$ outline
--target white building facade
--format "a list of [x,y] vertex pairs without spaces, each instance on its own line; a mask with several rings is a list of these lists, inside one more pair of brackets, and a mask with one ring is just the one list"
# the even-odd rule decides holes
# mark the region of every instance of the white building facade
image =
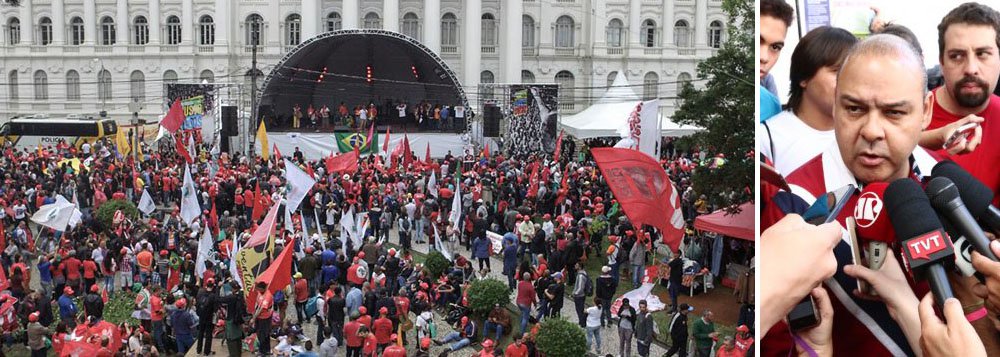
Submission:
[[579,112],[600,97],[622,69],[638,94],[645,98],[660,98],[665,114],[674,111],[679,83],[695,78],[697,62],[714,54],[723,42],[728,22],[719,0],[221,0],[23,0],[20,7],[0,7],[0,119],[18,115],[45,114],[56,117],[72,114],[95,115],[102,110],[125,122],[139,103],[139,116],[154,121],[164,112],[165,83],[228,83],[229,103],[249,112],[252,44],[257,38],[258,68],[266,74],[288,51],[306,39],[327,31],[352,28],[379,28],[409,35],[439,54],[458,76],[474,101],[479,83],[557,83],[561,85],[560,104],[563,114]]

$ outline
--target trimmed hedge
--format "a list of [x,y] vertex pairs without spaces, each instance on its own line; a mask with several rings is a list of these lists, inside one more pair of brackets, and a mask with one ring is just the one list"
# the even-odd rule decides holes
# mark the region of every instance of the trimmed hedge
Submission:
[[102,229],[109,230],[111,229],[114,215],[117,210],[122,210],[123,214],[135,224],[141,224],[140,219],[139,221],[140,213],[135,204],[129,201],[119,200],[110,200],[100,205],[96,213],[96,218]]
[[452,263],[440,252],[436,251],[431,251],[427,256],[424,265],[430,275],[435,279],[441,276]]
[[587,352],[585,331],[578,324],[570,322],[562,318],[547,318],[541,322],[536,340],[538,350],[548,357],[577,357],[584,356]]
[[496,279],[489,279],[473,281],[468,292],[468,300],[470,309],[475,316],[482,317],[487,316],[497,303],[504,307],[510,300],[507,283]]

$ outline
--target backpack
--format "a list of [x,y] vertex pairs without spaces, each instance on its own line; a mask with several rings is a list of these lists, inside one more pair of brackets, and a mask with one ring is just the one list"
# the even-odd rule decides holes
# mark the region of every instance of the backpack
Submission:
[[585,274],[583,274],[583,278],[585,279],[584,284],[584,295],[588,297],[593,296],[594,291],[593,286],[593,284],[590,278]]
[[627,254],[623,248],[619,245],[615,245],[616,249],[616,253],[615,260],[619,264],[628,260],[628,258]]
[[283,290],[279,290],[273,294],[273,305],[278,305],[284,302],[285,300],[285,295]]

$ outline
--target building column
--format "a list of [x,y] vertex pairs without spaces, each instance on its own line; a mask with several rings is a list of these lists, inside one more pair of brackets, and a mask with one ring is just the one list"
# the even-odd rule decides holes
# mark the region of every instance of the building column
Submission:
[[[482,28],[481,24],[482,8],[482,0],[465,0],[465,9],[463,30],[464,34],[464,43],[462,49],[462,65],[464,73],[464,78],[463,85],[466,89],[466,93],[477,93],[480,82],[482,49]],[[479,95],[472,95],[470,99],[470,103],[475,103]]]
[[663,47],[673,46],[675,16],[674,11],[674,0],[663,0],[663,10],[662,23],[663,29],[662,34],[663,34],[661,42]]
[[400,32],[400,24],[401,18],[399,12],[399,0],[383,0],[383,29],[395,32]]
[[215,0],[215,5],[216,11],[214,15],[215,25],[215,44],[218,45],[224,46],[228,45],[228,40],[230,28],[230,14],[231,9],[229,0]]
[[707,45],[707,4],[707,0],[696,0],[696,9],[695,32],[695,43],[696,47],[706,47]]
[[33,14],[33,10],[32,1],[23,1],[20,10],[20,43],[24,45],[33,45],[35,32],[34,29],[35,20]]
[[84,45],[93,46],[96,42],[96,9],[95,0],[83,0],[84,10],[84,14],[83,18],[84,24]]
[[[181,34],[181,43],[184,44],[189,45],[193,44],[193,32],[194,27],[193,12],[193,0],[182,0]],[[121,2],[125,0],[118,0]]]
[[[503,2],[504,9],[503,22],[497,32],[506,34],[506,42],[500,52],[504,55],[501,62],[502,72],[499,77],[501,83],[521,83],[522,57],[522,41],[523,33],[522,28],[523,4],[523,0],[509,0]],[[536,23],[542,20],[537,18]]]
[[65,40],[66,32],[66,19],[64,7],[64,0],[52,0],[53,31],[53,45],[63,45],[67,42]]
[[641,47],[641,4],[642,0],[631,0],[629,1],[628,28],[628,42],[632,48],[636,48]]
[[425,2],[424,9],[423,44],[436,54],[440,55],[441,51],[441,5],[440,0],[426,0]]
[[360,17],[359,0],[343,0],[342,19],[342,29],[356,29],[360,27],[359,25]]
[[301,26],[302,24],[301,33],[303,42],[307,39],[314,37],[319,33],[318,29],[319,17],[320,17],[319,0],[301,0]]
[[160,0],[149,0],[148,6],[149,16],[149,44],[154,45],[159,45],[161,42],[161,17]]
[[117,0],[116,5],[116,44],[123,45],[129,44],[129,36],[131,32],[131,22],[129,21],[127,0]]
[[[279,1],[269,1],[267,7],[267,13],[271,17],[265,17],[265,23],[262,32],[266,32],[264,39],[261,44],[266,46],[279,48],[283,41],[282,24],[285,20],[280,11]],[[265,52],[263,53],[269,53],[266,48],[260,50]],[[283,53],[283,49],[278,48],[278,53]]]

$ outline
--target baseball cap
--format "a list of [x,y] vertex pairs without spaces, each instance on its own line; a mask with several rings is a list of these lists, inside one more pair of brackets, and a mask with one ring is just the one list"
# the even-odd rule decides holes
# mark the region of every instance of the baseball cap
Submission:
[[695,309],[694,307],[689,305],[686,303],[681,303],[679,307],[679,311],[683,311],[686,310],[690,312],[690,311],[694,311]]

